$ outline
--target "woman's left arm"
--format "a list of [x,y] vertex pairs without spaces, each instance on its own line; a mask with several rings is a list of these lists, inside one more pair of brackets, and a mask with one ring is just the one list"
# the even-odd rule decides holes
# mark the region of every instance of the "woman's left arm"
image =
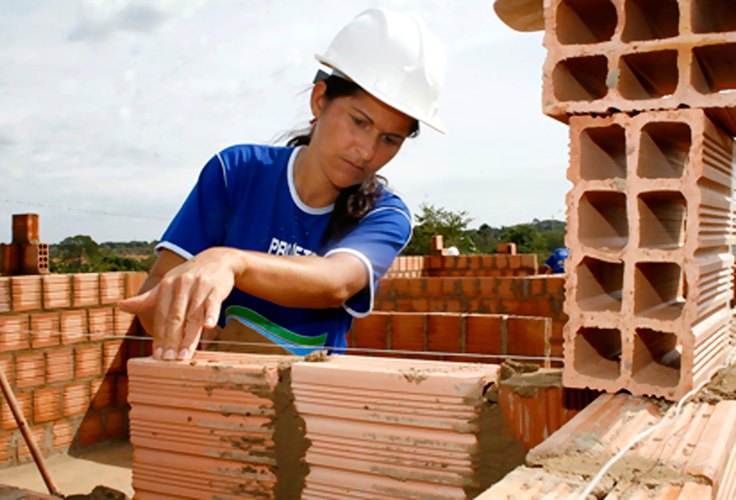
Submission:
[[326,257],[310,256],[279,256],[224,247],[216,247],[205,250],[185,263],[170,270],[155,287],[143,294],[120,303],[124,309],[136,313],[154,309],[154,336],[161,343],[154,347],[154,357],[187,359],[198,343],[203,328],[211,328],[216,325],[222,304],[234,287],[259,298],[287,307],[314,308],[329,308],[338,307],[368,284],[368,271],[359,258],[349,253],[337,252]]

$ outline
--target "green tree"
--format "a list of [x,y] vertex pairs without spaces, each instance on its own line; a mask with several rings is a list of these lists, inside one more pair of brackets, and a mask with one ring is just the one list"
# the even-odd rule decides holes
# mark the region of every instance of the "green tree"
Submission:
[[416,220],[412,240],[403,252],[408,255],[429,255],[431,246],[431,238],[435,235],[443,235],[444,247],[455,246],[463,253],[471,253],[475,251],[475,245],[467,226],[472,220],[466,211],[455,212],[426,203],[420,205],[421,213],[415,216]]
[[518,253],[536,253],[543,255],[548,254],[547,241],[541,233],[530,224],[520,224],[505,228],[501,231],[500,240],[506,242],[512,242],[516,244]]

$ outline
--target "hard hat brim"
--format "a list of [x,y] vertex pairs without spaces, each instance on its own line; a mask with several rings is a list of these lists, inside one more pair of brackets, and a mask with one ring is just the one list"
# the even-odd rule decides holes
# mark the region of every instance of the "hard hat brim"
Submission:
[[493,7],[496,14],[505,24],[516,31],[525,32],[531,32],[544,30],[545,26],[543,0],[495,0]]
[[316,53],[314,56],[319,63],[331,69],[336,70],[340,73],[340,77],[346,78],[357,84],[365,91],[382,102],[395,109],[425,124],[440,133],[445,134],[447,130],[438,118],[422,116],[418,113],[409,109],[390,97],[385,95],[349,75],[345,73],[326,57]]

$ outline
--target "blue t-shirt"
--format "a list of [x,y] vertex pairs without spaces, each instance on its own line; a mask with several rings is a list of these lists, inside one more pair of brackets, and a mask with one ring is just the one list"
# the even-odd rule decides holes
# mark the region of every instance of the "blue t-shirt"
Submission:
[[553,273],[565,273],[565,261],[569,255],[569,250],[566,248],[556,248],[544,263],[551,268]]
[[294,184],[294,162],[299,148],[255,145],[240,145],[231,147],[214,156],[204,167],[194,188],[164,234],[156,250],[165,248],[187,259],[210,247],[224,246],[279,255],[312,255],[327,256],[333,253],[344,252],[357,256],[366,266],[369,285],[338,308],[321,309],[291,308],[271,303],[235,289],[223,304],[220,325],[235,318],[297,354],[304,354],[326,346],[337,352],[346,346],[345,334],[350,328],[352,317],[364,317],[372,311],[374,292],[378,281],[411,238],[411,215],[403,201],[387,189],[382,190],[373,209],[368,213],[345,235],[325,243],[323,239],[334,206],[315,208],[307,206],[300,200]]

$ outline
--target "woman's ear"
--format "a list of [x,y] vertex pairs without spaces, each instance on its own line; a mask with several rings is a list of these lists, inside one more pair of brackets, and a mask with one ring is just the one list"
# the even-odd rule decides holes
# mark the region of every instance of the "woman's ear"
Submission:
[[311,92],[310,103],[312,114],[316,120],[324,110],[327,100],[326,92],[327,86],[324,81],[315,82]]

